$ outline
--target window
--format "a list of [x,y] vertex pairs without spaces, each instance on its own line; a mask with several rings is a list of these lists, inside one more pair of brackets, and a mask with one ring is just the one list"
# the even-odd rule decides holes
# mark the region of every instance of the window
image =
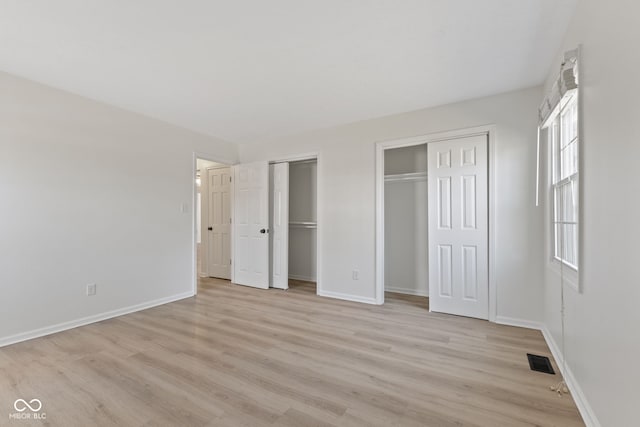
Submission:
[[553,210],[552,215],[552,252],[554,258],[577,271],[578,267],[579,241],[579,169],[578,152],[579,148],[578,139],[578,99],[577,90],[572,90],[563,96],[549,126],[551,157],[551,193]]

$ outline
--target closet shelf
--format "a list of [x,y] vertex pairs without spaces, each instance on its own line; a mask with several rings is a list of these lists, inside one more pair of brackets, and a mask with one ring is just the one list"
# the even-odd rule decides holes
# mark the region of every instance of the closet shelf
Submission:
[[395,174],[385,175],[384,178],[385,182],[411,181],[427,181],[427,172],[417,172],[415,173],[409,173]]
[[317,222],[305,221],[290,221],[289,223],[289,227],[292,228],[300,228],[313,229],[317,228]]

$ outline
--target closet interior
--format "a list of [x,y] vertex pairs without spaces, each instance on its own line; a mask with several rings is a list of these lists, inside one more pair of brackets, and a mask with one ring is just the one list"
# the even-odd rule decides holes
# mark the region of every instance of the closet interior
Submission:
[[317,259],[317,159],[310,160],[298,161],[289,163],[289,267],[289,279],[316,283]]
[[385,292],[391,292],[422,296],[428,296],[429,285],[428,256],[428,221],[427,144],[384,150],[384,171],[385,175],[384,190],[384,242],[385,248],[384,273]]

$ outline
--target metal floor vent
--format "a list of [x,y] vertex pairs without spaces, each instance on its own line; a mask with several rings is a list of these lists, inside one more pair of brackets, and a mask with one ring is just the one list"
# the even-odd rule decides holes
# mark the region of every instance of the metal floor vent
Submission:
[[548,357],[530,354],[527,354],[527,356],[531,370],[545,373],[555,375],[555,372]]

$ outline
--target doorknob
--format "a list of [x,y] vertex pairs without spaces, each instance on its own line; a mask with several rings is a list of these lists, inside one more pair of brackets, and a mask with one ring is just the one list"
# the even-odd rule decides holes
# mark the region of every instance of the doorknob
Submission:
[[260,233],[263,234],[268,233],[268,229],[264,229],[264,228],[260,230]]
[[212,227],[208,227],[208,230],[211,231],[214,229]]

